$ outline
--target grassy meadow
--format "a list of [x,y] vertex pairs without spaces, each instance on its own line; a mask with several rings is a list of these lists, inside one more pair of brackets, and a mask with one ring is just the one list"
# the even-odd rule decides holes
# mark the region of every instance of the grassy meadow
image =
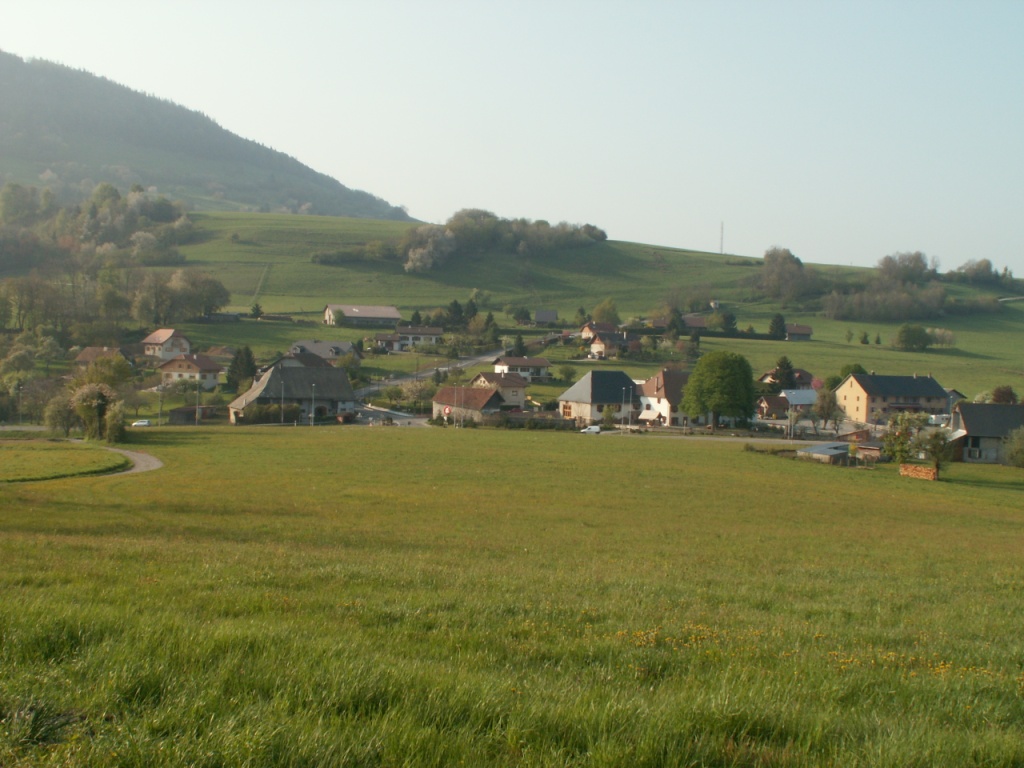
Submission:
[[1021,765],[1024,713],[1024,562],[1023,474],[1004,467],[953,466],[938,484],[901,480],[892,468],[843,470],[751,452],[728,440],[403,428],[155,429],[133,433],[134,448],[154,453],[166,467],[145,474],[0,484],[0,765],[193,766],[477,766],[806,766]]
[[0,432],[0,483],[21,482],[112,472],[130,466],[130,462],[122,456],[95,446],[77,443],[31,439],[9,440],[6,432]]

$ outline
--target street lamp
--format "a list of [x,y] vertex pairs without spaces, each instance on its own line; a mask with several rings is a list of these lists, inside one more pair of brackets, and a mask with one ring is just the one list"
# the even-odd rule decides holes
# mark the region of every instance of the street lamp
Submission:
[[23,384],[19,383],[18,386],[18,406],[19,426],[23,425]]
[[310,416],[310,427],[315,426],[315,382],[312,385],[312,404]]
[[[281,393],[280,416],[280,422],[282,426],[284,422],[284,379],[282,374],[281,381]],[[279,366],[278,370],[280,373],[281,369]]]
[[626,387],[623,387],[622,392],[623,392],[622,407],[620,413],[620,423],[624,423],[626,418],[622,415],[625,410],[626,391]]

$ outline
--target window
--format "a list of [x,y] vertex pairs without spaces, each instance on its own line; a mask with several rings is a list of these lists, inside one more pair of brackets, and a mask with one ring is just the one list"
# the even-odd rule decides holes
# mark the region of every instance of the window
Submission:
[[572,418],[572,406],[568,403],[562,403],[562,414],[563,418]]

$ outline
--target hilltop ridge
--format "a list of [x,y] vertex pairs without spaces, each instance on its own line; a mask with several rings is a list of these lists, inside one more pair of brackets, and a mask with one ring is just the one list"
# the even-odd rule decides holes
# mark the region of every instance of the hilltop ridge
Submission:
[[26,60],[0,50],[0,181],[48,186],[63,202],[86,197],[97,183],[108,182],[127,187],[137,183],[199,210],[286,212],[405,221],[413,220],[405,211],[369,193],[352,189],[287,155],[231,133],[205,115],[85,72],[42,60]]

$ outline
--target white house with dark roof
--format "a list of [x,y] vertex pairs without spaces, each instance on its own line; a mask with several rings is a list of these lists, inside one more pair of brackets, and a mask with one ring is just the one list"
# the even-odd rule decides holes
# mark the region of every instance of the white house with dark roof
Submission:
[[163,360],[168,360],[182,354],[189,354],[191,350],[191,344],[188,338],[182,333],[174,329],[165,328],[156,330],[142,340],[145,355]]
[[161,364],[158,368],[161,378],[161,382],[164,386],[176,384],[182,382],[197,382],[202,389],[209,390],[213,389],[218,385],[219,375],[223,369],[221,365],[212,359],[202,354],[181,354]]
[[631,418],[637,403],[636,383],[624,371],[591,370],[558,397],[560,411],[563,418],[574,420],[580,425],[589,425],[603,420],[606,410],[611,409],[617,421],[625,422]]
[[495,359],[493,363],[495,373],[517,373],[529,382],[536,380],[547,380],[551,378],[550,370],[551,362],[545,358],[502,356]]
[[391,351],[403,351],[422,346],[436,346],[444,342],[444,328],[428,326],[398,326],[394,332],[376,334],[375,341],[377,347]]
[[639,385],[639,408],[638,421],[648,424],[676,426],[680,424],[680,407],[685,386],[689,378],[689,372],[669,368],[665,368]]

